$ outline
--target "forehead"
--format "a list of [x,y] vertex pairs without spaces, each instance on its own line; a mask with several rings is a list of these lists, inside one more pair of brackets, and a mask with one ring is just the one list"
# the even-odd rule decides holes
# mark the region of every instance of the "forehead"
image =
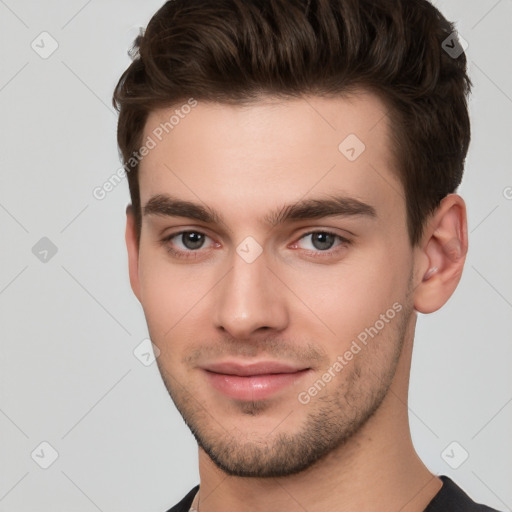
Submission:
[[203,202],[214,208],[228,210],[239,218],[250,214],[251,206],[263,216],[265,208],[305,197],[339,193],[360,199],[381,209],[391,206],[404,207],[403,189],[396,175],[386,107],[377,96],[366,91],[344,97],[330,98],[311,96],[287,100],[267,97],[253,104],[240,106],[198,101],[185,103],[152,112],[149,116],[143,132],[143,143],[151,141],[152,148],[140,163],[139,178],[142,206],[154,195],[168,192],[188,200]]

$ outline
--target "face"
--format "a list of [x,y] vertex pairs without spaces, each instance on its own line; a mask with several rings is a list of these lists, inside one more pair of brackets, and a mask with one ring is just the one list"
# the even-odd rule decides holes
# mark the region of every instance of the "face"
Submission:
[[139,251],[133,249],[134,232],[130,217],[127,232],[133,247],[129,250],[132,286],[143,307],[152,341],[160,351],[157,363],[167,389],[200,446],[224,472],[242,476],[280,476],[300,472],[348,440],[377,411],[390,387],[413,310],[411,291],[413,252],[408,241],[403,187],[395,176],[384,104],[367,92],[349,97],[332,99],[314,97],[282,101],[267,99],[246,107],[199,102],[158,140],[154,133],[174,114],[175,107],[152,112],[146,124],[143,141],[150,137],[157,142],[141,162],[139,178],[143,219]]

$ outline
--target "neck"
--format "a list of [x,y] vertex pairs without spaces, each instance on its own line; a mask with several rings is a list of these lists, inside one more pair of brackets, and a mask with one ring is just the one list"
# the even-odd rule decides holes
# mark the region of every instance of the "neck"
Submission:
[[442,481],[428,470],[417,455],[412,442],[408,419],[407,396],[408,380],[412,351],[412,333],[408,333],[398,367],[390,389],[380,407],[361,429],[344,444],[307,469],[297,474],[279,478],[248,478],[229,476],[217,467],[203,450],[199,450],[200,487],[199,512],[215,512],[250,509],[255,512],[273,510],[280,510],[317,512],[331,510],[351,512],[387,510],[399,510],[403,512],[422,512],[442,486]]

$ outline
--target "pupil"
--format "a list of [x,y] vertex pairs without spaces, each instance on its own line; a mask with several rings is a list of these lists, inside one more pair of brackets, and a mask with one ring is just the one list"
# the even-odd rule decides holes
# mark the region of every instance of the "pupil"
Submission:
[[317,233],[313,234],[312,241],[314,247],[319,250],[326,250],[330,249],[333,245],[335,240],[333,235],[326,233]]
[[198,233],[192,232],[182,234],[182,241],[185,247],[189,249],[197,249],[201,247],[204,241],[204,235]]

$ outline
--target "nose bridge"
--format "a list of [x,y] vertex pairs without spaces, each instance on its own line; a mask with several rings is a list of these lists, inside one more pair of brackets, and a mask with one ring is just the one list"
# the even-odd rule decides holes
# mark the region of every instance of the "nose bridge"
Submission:
[[231,269],[222,281],[217,289],[214,320],[217,327],[227,331],[236,338],[248,338],[253,332],[263,328],[278,330],[284,329],[288,321],[288,314],[286,298],[276,282],[275,278],[269,268],[265,255],[261,254],[253,260],[245,260],[243,254],[236,253],[233,256]]

